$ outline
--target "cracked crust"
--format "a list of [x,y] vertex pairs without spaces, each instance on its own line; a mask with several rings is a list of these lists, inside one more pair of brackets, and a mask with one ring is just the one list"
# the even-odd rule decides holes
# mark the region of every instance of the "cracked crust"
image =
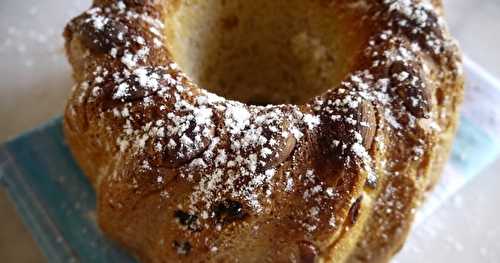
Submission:
[[[442,22],[440,1],[381,0],[365,1],[256,1],[251,5],[243,1],[159,1],[141,0],[109,1],[101,0],[68,24],[64,33],[68,58],[73,67],[76,84],[66,107],[64,130],[69,146],[80,166],[92,182],[98,195],[98,220],[103,231],[126,248],[142,262],[387,262],[401,247],[407,235],[416,208],[437,180],[447,157],[456,126],[463,85],[459,53]],[[250,105],[264,98],[275,105]],[[247,55],[249,42],[253,55]],[[268,29],[283,23],[288,26]]]

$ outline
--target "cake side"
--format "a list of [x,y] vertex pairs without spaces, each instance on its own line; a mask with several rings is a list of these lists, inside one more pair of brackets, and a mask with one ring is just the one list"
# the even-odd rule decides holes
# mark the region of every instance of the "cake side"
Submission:
[[65,115],[65,133],[75,158],[96,188],[100,227],[111,237],[126,247],[141,260],[147,262],[163,262],[171,260],[225,262],[236,260],[252,262],[285,261],[386,262],[402,244],[410,226],[414,211],[424,194],[434,183],[445,161],[454,132],[463,86],[458,52],[433,6],[418,1],[360,1],[354,5],[351,1],[311,2],[325,10],[357,10],[365,15],[345,18],[344,23],[369,23],[371,36],[353,59],[353,70],[341,83],[302,105],[280,105],[256,106],[225,99],[198,87],[174,62],[169,40],[170,30],[164,24],[187,2],[177,1],[96,1],[93,7],[69,24],[65,33],[67,54],[74,70],[76,85],[69,100]]

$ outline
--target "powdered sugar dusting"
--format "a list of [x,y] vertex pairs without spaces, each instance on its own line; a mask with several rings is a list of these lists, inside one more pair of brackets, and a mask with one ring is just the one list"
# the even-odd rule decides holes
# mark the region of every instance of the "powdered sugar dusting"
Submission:
[[[221,231],[228,220],[241,220],[250,215],[271,214],[270,205],[277,198],[296,198],[304,207],[303,211],[292,211],[293,223],[309,234],[341,229],[346,223],[343,206],[353,206],[366,187],[376,187],[380,177],[393,172],[394,163],[381,163],[380,156],[389,160],[397,158],[387,155],[397,148],[396,141],[411,138],[411,162],[421,162],[429,147],[426,143],[435,130],[421,132],[419,124],[424,120],[437,118],[430,106],[432,98],[427,91],[428,85],[422,77],[423,63],[419,58],[420,52],[442,53],[448,43],[442,38],[434,15],[427,5],[408,0],[383,0],[387,13],[387,25],[371,39],[365,53],[372,63],[367,68],[353,73],[337,87],[319,95],[304,106],[286,105],[254,106],[226,99],[196,87],[175,62],[159,60],[168,54],[162,33],[165,27],[157,15],[129,7],[122,1],[118,1],[109,8],[94,7],[87,12],[83,20],[97,32],[106,31],[108,38],[114,40],[97,44],[111,64],[92,66],[88,79],[77,85],[74,92],[80,105],[92,105],[98,109],[98,122],[103,124],[113,142],[109,151],[120,156],[129,156],[132,163],[137,162],[138,171],[154,174],[151,179],[155,186],[168,188],[172,179],[186,185],[191,190],[178,207],[185,220],[177,220],[188,231],[201,231],[215,225],[213,231]],[[180,255],[188,253],[190,246],[178,242],[174,245]],[[337,174],[351,179],[339,187],[332,180]],[[171,198],[176,189],[157,191],[163,200]],[[369,10],[371,5],[360,0],[349,7]],[[140,188],[141,184],[132,172],[132,185],[134,189]],[[403,33],[412,36],[407,39],[417,39],[408,44],[400,39]],[[332,172],[324,163],[335,163],[339,168]],[[210,246],[213,253],[218,252],[218,246]],[[354,200],[343,200],[350,195]],[[221,216],[229,211],[234,214]]]

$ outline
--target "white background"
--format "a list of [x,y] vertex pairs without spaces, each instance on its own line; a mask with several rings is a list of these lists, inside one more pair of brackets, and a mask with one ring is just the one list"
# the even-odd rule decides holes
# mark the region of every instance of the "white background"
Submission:
[[[44,122],[54,116],[61,114],[66,97],[72,84],[69,67],[64,57],[61,33],[64,25],[68,20],[88,6],[89,1],[77,0],[70,1],[66,0],[0,0],[0,142]],[[447,203],[435,214],[423,222],[423,226],[415,230],[405,248],[395,261],[400,263],[423,262],[500,262],[500,188],[500,159],[463,189]],[[446,0],[448,19],[451,30],[469,56],[496,76],[500,78],[500,50],[497,45],[500,41],[500,2],[496,0]],[[0,257],[2,262],[44,262],[45,260],[16,215],[4,194],[0,192]]]

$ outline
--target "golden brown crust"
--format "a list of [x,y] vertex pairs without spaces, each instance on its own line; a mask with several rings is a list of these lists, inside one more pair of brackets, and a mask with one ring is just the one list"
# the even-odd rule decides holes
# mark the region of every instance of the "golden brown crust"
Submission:
[[426,2],[404,0],[342,1],[312,1],[323,9],[355,9],[363,14],[361,19],[345,10],[346,20],[364,23],[368,39],[350,65],[354,70],[337,86],[301,105],[252,106],[222,98],[198,87],[174,64],[163,21],[177,11],[184,1],[127,0],[116,1],[95,1],[92,8],[69,23],[65,31],[66,49],[77,83],[69,100],[65,116],[65,134],[74,156],[95,187],[98,197],[98,215],[100,226],[106,234],[123,245],[143,262],[272,262],[386,262],[402,245],[410,227],[414,212],[424,194],[435,182],[445,161],[454,133],[463,86],[458,52],[432,5]]

